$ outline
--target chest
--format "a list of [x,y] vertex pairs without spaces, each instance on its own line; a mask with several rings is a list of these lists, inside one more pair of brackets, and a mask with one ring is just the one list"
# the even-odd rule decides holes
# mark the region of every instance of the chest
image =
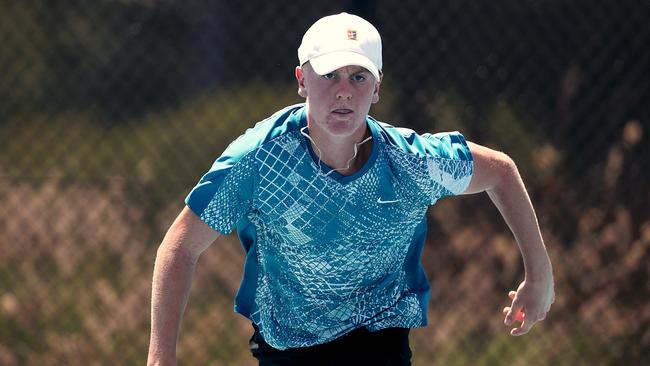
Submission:
[[409,182],[398,178],[385,159],[379,158],[372,167],[361,176],[350,182],[343,184],[332,178],[323,176],[316,170],[308,153],[296,147],[291,154],[278,154],[277,150],[274,155],[261,157],[255,206],[259,221],[263,223],[265,229],[297,245],[305,245],[317,243],[347,242],[356,243],[384,242],[391,238],[407,235],[424,217],[427,206],[414,194]]

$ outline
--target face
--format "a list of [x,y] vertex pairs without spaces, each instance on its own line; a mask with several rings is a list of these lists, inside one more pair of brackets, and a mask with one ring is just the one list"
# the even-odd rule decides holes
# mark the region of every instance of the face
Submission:
[[371,105],[379,101],[379,89],[381,80],[377,81],[369,71],[359,66],[346,66],[324,75],[318,75],[308,63],[295,69],[299,87],[298,94],[306,98],[306,100],[310,130],[318,129],[318,130],[332,136],[350,136],[360,131],[365,132],[365,121]]

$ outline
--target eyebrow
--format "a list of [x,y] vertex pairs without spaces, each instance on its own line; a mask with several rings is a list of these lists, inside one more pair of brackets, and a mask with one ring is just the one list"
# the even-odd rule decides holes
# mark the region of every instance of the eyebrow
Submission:
[[368,70],[364,68],[359,66],[359,69],[357,70],[352,72],[352,74],[356,74],[364,72],[369,72]]
[[370,71],[368,70],[362,66],[356,65],[346,65],[348,66],[343,66],[332,71],[332,72],[335,71],[342,69],[348,68],[352,68],[354,71],[352,72],[366,71]]
[[[353,70],[349,75],[350,77],[353,76],[358,75],[363,73],[367,74],[371,74],[371,72],[365,68],[362,68],[364,67],[353,65],[359,68],[357,70]],[[340,73],[338,69],[330,72],[331,73]]]
[[[366,69],[362,67],[359,67],[359,69],[351,71],[350,73],[350,77],[351,76],[363,73],[370,73],[369,70]],[[331,72],[336,72],[339,70],[335,70]]]

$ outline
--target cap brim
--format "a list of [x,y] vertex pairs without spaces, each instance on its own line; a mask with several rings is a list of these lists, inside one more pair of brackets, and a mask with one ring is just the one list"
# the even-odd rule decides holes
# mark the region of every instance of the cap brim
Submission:
[[349,51],[336,51],[315,57],[309,60],[310,64],[315,72],[320,75],[324,75],[342,67],[355,65],[356,66],[360,66],[365,68],[372,73],[376,80],[379,81],[380,77],[379,71],[374,63],[368,58],[361,54]]

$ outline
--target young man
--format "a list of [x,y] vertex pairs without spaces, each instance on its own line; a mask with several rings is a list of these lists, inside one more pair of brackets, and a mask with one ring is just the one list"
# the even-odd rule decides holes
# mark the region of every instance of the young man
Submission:
[[200,254],[220,235],[236,229],[246,253],[243,279],[235,301],[235,311],[252,320],[254,333],[249,346],[261,365],[409,365],[411,354],[408,344],[408,329],[425,325],[429,287],[419,260],[427,230],[426,208],[445,196],[486,191],[510,227],[518,243],[525,265],[525,281],[509,294],[512,304],[504,309],[506,325],[523,322],[510,333],[522,336],[547,314],[554,299],[552,269],[530,200],[514,163],[507,155],[467,141],[458,132],[419,135],[410,130],[392,127],[367,116],[371,105],[378,101],[382,75],[381,39],[376,29],[362,18],[344,13],[319,19],[305,34],[298,52],[300,64],[295,71],[299,93],[307,103],[285,108],[249,129],[229,146],[186,198],[187,205],[172,225],[159,248],[153,275],[151,339],[148,364],[173,365],[180,322],[188,297],[194,266]]

